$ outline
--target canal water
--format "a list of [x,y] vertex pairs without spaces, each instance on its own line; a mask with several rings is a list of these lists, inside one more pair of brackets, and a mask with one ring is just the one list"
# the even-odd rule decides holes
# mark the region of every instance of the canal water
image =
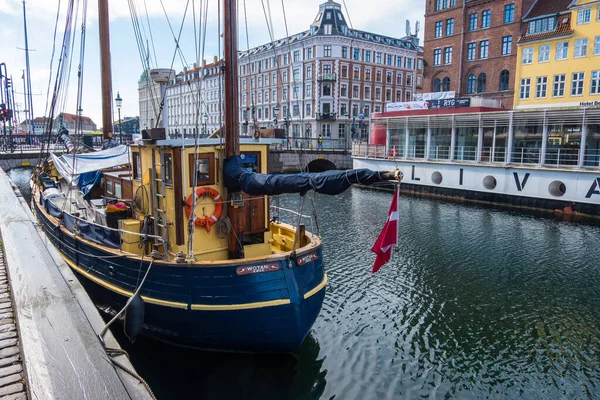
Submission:
[[[391,399],[438,398],[599,398],[600,390],[600,227],[513,212],[402,196],[399,207],[400,244],[390,263],[374,276],[370,271],[375,255],[369,251],[385,222],[392,193],[354,188],[337,197],[317,196],[316,201],[329,283],[323,309],[301,350],[296,356],[265,356],[211,353],[175,348],[142,338],[130,346],[118,328],[114,330],[139,373],[148,381],[159,399]],[[298,196],[282,198],[282,206],[298,210]]]

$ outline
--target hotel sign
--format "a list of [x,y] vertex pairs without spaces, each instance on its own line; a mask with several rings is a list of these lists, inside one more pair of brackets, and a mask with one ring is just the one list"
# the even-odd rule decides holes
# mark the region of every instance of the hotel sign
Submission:
[[582,108],[589,107],[600,107],[600,101],[583,101],[585,102],[580,102],[580,107],[584,107]]

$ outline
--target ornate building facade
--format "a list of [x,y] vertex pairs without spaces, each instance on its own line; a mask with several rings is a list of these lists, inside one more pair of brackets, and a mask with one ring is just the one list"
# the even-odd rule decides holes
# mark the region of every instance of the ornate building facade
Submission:
[[304,138],[316,138],[320,135],[327,139],[367,138],[371,113],[384,111],[384,103],[412,100],[414,94],[419,91],[422,81],[422,53],[417,36],[409,34],[403,38],[392,38],[378,34],[349,29],[339,3],[330,0],[320,5],[317,17],[307,31],[241,52],[239,60],[240,92],[240,123],[242,135],[250,135],[258,128],[285,128],[290,140],[298,141]]

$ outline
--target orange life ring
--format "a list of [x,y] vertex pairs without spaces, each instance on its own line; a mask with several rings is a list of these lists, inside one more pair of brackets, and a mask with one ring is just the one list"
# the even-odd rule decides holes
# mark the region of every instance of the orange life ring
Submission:
[[391,149],[390,149],[388,153],[388,159],[395,159],[397,154],[395,148]]
[[199,198],[208,196],[213,199],[215,206],[214,213],[210,217],[206,216],[203,218],[194,215],[194,224],[199,227],[205,227],[207,232],[210,232],[210,227],[216,223],[222,215],[223,207],[223,201],[218,191],[209,187],[202,187],[204,188],[199,188],[189,196],[186,202],[186,213],[189,219],[193,212],[192,207],[194,199],[194,195],[196,200]]

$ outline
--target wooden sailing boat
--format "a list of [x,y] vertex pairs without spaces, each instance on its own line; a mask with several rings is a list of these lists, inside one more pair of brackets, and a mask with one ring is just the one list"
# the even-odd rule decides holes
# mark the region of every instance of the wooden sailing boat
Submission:
[[[78,175],[81,183],[90,166],[123,156],[120,147],[94,155],[72,156],[63,164],[57,157],[37,178],[37,185],[33,192],[33,207],[46,232],[101,309],[113,314],[122,309],[136,292],[143,298],[127,309],[125,325],[141,321],[137,330],[146,335],[175,344],[215,350],[265,352],[293,352],[299,348],[320,312],[327,284],[320,238],[306,230],[300,221],[294,226],[270,220],[270,196],[285,193],[306,193],[309,189],[333,195],[347,189],[353,183],[369,184],[397,178],[393,173],[378,173],[367,170],[279,176],[267,174],[269,147],[252,141],[241,143],[238,136],[236,0],[224,0],[225,30],[225,146],[218,141],[188,142],[164,140],[164,128],[146,132],[147,141],[129,147],[127,156],[131,162],[127,170],[104,169],[104,193],[98,193],[99,186],[92,179],[91,204],[100,206],[90,209],[82,200],[80,190],[73,194],[66,175]],[[103,202],[111,196],[123,200],[129,192],[131,210],[122,212],[115,230],[109,227],[111,218]],[[105,95],[103,104],[105,132],[110,124],[110,98]],[[101,27],[107,28],[106,0],[99,2]],[[107,70],[107,29],[104,33],[103,62]],[[110,93],[110,75],[103,75],[104,93]],[[104,210],[107,222],[97,216]],[[71,161],[75,168],[65,172]]]

